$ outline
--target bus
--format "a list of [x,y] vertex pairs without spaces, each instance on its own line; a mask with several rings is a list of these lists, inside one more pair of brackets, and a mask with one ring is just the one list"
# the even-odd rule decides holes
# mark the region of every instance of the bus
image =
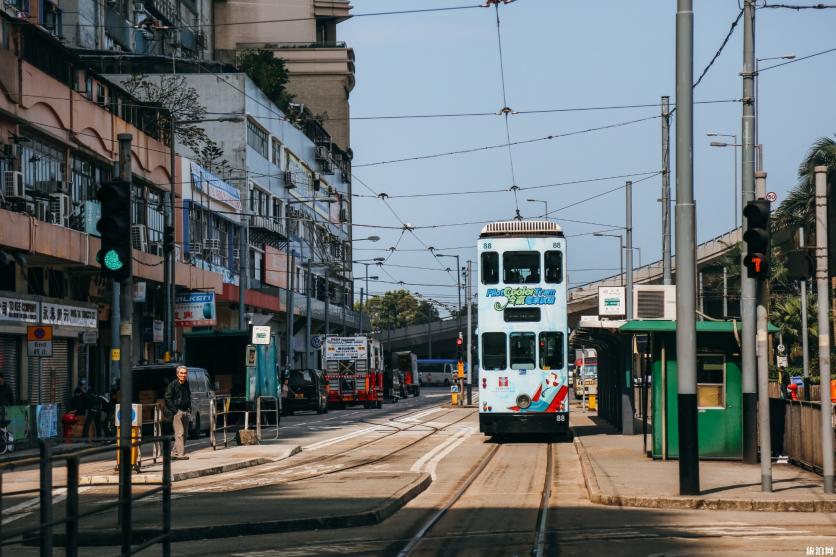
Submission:
[[478,332],[480,352],[479,407],[480,431],[487,435],[537,433],[569,435],[568,369],[566,355],[568,351],[566,240],[559,224],[549,221],[506,221],[487,224],[481,231],[478,242]]
[[458,359],[431,359],[418,359],[417,362],[420,379],[422,384],[427,385],[438,385],[449,386],[454,383],[456,375]]

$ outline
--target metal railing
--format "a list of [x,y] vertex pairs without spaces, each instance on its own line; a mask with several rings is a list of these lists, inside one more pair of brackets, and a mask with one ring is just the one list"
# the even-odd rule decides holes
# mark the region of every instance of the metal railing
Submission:
[[[68,557],[78,556],[79,538],[79,524],[82,519],[115,508],[119,509],[121,537],[121,556],[134,555],[154,544],[162,544],[163,557],[171,557],[171,476],[170,437],[162,437],[163,472],[161,485],[135,495],[131,494],[130,485],[120,487],[120,494],[116,501],[103,503],[81,512],[79,494],[79,473],[82,458],[100,454],[115,450],[112,445],[81,449],[57,454],[53,454],[53,443],[43,440],[39,442],[40,456],[15,459],[0,463],[0,487],[2,487],[3,474],[22,467],[37,465],[39,469],[39,487],[8,492],[0,491],[0,507],[2,507],[2,498],[33,493],[39,493],[39,523],[35,525],[4,531],[0,520],[0,557],[2,557],[4,546],[26,541],[36,534],[41,557],[52,556],[54,544],[54,527],[64,524],[65,528],[65,552]],[[161,533],[134,546],[130,518],[122,521],[122,517],[132,517],[132,502],[154,495],[161,492],[162,508],[162,524]],[[53,495],[55,490],[66,487],[66,503],[65,518],[53,519],[54,502]],[[53,463],[65,461],[66,473],[66,486],[53,485]],[[138,438],[134,443],[117,448],[122,464],[131,462],[131,450],[141,442]]]
[[[244,397],[215,397],[210,406],[210,445],[216,450],[221,444],[225,449],[234,438],[237,431],[250,429],[252,423],[256,431],[257,440],[262,441],[262,424],[266,422],[261,416],[274,415],[276,430],[275,435],[272,439],[278,439],[278,426],[281,407],[280,400],[276,397],[258,396],[254,405]],[[222,441],[218,438],[222,433]]]
[[[276,397],[259,396],[256,402],[256,432],[257,438],[260,442],[262,439],[262,412],[275,413],[275,420],[273,423],[275,426],[275,434],[271,439],[278,439],[278,431],[279,417],[281,408],[280,399]],[[263,401],[273,401],[273,408],[264,408]]]

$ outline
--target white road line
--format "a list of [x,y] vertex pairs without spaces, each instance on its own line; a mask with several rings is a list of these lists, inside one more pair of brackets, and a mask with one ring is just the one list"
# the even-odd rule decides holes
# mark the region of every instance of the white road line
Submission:
[[373,426],[366,428],[343,435],[318,442],[302,447],[303,451],[308,451],[315,450],[329,446],[345,440],[357,437],[371,433],[380,429],[380,426]]
[[422,471],[429,472],[434,481],[436,478],[436,470],[440,461],[449,454],[475,432],[475,428],[466,428],[458,431],[451,437],[438,445],[415,462],[410,469],[411,472],[418,472]]

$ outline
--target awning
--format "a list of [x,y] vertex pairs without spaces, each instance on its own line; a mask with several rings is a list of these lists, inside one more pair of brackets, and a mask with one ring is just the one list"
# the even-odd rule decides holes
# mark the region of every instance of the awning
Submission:
[[[676,332],[676,321],[670,320],[633,320],[627,322],[619,328],[619,332],[634,333],[669,332]],[[742,330],[742,323],[739,321],[706,321],[696,321],[696,333],[720,333],[735,334],[735,329],[739,335]],[[767,328],[770,333],[777,333],[779,328],[770,323]]]

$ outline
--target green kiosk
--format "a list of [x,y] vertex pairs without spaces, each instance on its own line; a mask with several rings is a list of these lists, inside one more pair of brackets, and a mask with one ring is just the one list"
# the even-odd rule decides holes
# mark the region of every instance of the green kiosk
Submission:
[[[742,459],[742,386],[739,339],[741,332],[741,322],[729,321],[697,321],[697,387],[699,454],[703,459]],[[627,322],[618,329],[620,334],[645,335],[649,337],[649,350],[651,354],[652,458],[666,459],[678,457],[678,411],[677,402],[678,382],[676,348],[676,322],[667,320],[635,320]],[[777,332],[777,328],[770,324],[769,332]]]

